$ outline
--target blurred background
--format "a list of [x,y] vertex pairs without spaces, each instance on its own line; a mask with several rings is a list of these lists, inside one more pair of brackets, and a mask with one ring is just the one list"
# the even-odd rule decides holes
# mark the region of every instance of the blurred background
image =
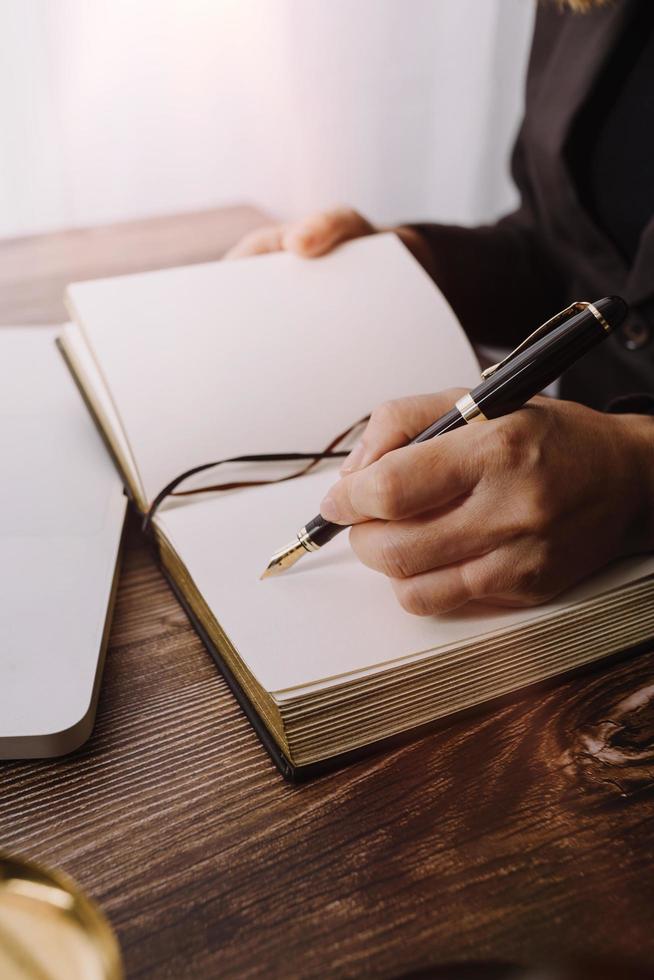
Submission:
[[522,90],[534,13],[532,0],[81,0],[0,0],[0,237],[14,236],[239,203],[255,204],[277,217],[290,218],[327,205],[347,202],[381,224],[420,218],[469,223],[492,219],[516,202],[508,174],[508,155],[522,109]]

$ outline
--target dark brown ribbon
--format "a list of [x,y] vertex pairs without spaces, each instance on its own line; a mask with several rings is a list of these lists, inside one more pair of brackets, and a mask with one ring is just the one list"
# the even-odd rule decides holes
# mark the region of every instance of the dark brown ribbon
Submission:
[[[169,496],[188,496],[204,493],[244,488],[279,483],[299,478],[309,472],[322,460],[347,457],[349,450],[337,450],[336,447],[346,439],[356,429],[368,421],[370,416],[366,416],[335,437],[322,452],[308,453],[297,453],[251,454],[228,458],[196,466],[183,472],[173,479],[158,493],[143,519],[142,529],[147,532],[160,505]],[[176,490],[178,486],[187,479],[206,470],[228,463],[294,462],[292,461],[308,461],[307,465],[289,475],[272,479],[229,482],[201,487],[189,490]]]

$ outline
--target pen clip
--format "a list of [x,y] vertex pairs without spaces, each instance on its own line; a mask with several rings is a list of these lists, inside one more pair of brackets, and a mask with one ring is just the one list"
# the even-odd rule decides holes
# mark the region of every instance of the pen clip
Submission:
[[481,377],[485,380],[510,361],[567,319],[589,307],[591,303],[580,301],[573,303],[569,306],[552,317],[537,328],[529,335],[512,351],[497,363],[488,367],[481,372]]

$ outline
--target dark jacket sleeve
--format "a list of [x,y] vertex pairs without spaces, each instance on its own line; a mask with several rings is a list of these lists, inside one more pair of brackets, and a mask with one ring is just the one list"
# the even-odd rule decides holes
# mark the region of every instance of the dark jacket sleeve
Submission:
[[612,413],[626,414],[631,414],[654,415],[654,394],[646,393],[620,396],[611,400],[607,405],[605,410]]
[[568,293],[564,275],[539,231],[535,217],[527,169],[524,164],[523,136],[521,132],[513,152],[512,173],[521,196],[520,208],[494,224],[471,228],[448,225],[421,223],[412,225],[428,243],[430,263],[429,272],[450,303],[467,333],[473,341],[495,345],[510,346],[520,341],[541,323],[566,306]]

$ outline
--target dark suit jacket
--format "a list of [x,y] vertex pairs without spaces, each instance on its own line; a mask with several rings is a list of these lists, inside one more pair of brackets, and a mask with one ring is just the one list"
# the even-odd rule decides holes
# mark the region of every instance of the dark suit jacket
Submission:
[[[564,148],[578,109],[582,106],[616,40],[634,0],[619,1],[583,15],[561,11],[553,1],[539,5],[527,79],[525,116],[513,154],[512,172],[522,199],[519,209],[496,224],[473,229],[440,225],[414,225],[430,240],[435,261],[432,272],[472,339],[509,346],[573,300],[593,300],[610,293],[624,296],[632,311],[621,329],[573,367],[563,379],[561,395],[601,409],[620,396],[643,394],[654,397],[654,216],[646,228],[631,268],[581,205],[565,162]],[[632,404],[647,405],[647,399]]]

